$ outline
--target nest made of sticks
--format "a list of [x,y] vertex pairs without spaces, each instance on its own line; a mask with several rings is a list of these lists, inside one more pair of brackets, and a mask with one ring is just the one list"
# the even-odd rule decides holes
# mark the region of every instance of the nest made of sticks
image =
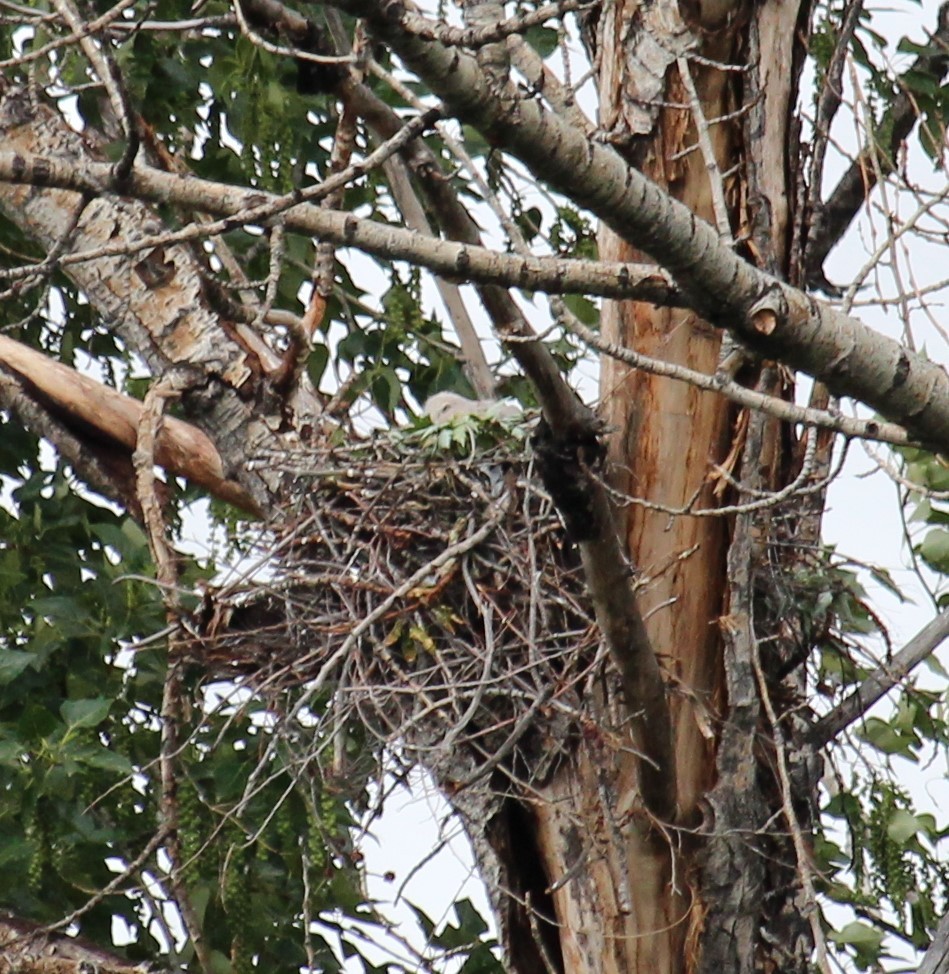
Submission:
[[411,436],[383,434],[357,444],[299,453],[282,461],[288,502],[271,536],[270,577],[231,602],[219,595],[201,628],[203,661],[219,672],[240,673],[255,686],[327,688],[337,709],[343,706],[382,740],[441,751],[464,744],[484,756],[511,753],[546,726],[530,751],[548,750],[551,737],[561,736],[599,659],[600,639],[588,604],[577,557],[545,492],[532,475],[529,449],[521,438],[482,445],[457,455],[451,450],[422,450]]

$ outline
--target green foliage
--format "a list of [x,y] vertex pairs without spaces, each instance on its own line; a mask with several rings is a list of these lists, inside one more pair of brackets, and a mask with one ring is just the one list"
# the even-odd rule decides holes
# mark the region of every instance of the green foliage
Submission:
[[[919,490],[911,490],[906,498],[909,511],[909,525],[913,530],[915,552],[930,569],[942,575],[949,575],[949,505],[946,500],[949,495],[949,468],[945,458],[917,450],[904,450],[905,474],[908,481],[919,486]],[[942,595],[939,604],[946,604],[946,595]]]
[[[2,575],[0,609],[4,638],[0,658],[0,779],[6,798],[0,810],[0,904],[19,913],[54,920],[84,904],[91,892],[109,882],[108,856],[136,856],[154,826],[153,795],[132,786],[133,771],[154,751],[156,737],[147,715],[153,713],[163,664],[156,651],[143,651],[136,657],[136,672],[118,663],[119,647],[162,628],[161,604],[154,587],[139,579],[150,569],[143,533],[133,522],[76,496],[62,470],[28,476],[11,494],[16,513],[0,510]],[[130,917],[133,905],[122,897],[110,897],[87,914],[84,927],[108,936],[111,914]]]
[[[921,765],[949,747],[949,735],[944,692],[920,688],[912,679],[889,705],[881,705],[859,723],[855,735],[862,759],[835,776],[834,793],[824,808],[814,850],[819,872],[826,879],[822,891],[832,900],[849,907],[858,918],[829,934],[831,941],[850,954],[859,969],[871,969],[890,954],[893,936],[916,949],[925,949],[949,902],[949,872],[944,845],[949,829],[931,813],[920,811],[912,794],[900,783],[894,758]],[[949,564],[941,559],[943,502],[927,492],[945,490],[949,482],[943,461],[922,451],[906,450],[904,475],[926,489],[907,496],[912,525],[923,523],[923,539],[913,545],[916,553],[932,568],[945,571]],[[863,665],[837,636],[822,656],[819,686],[836,695],[849,692],[870,674],[870,665]],[[824,597],[824,603],[836,605],[837,619],[850,619],[853,637],[876,629],[875,619],[861,611],[866,596],[853,574],[835,572],[837,582]],[[875,580],[900,597],[890,575],[874,570]],[[944,681],[947,673],[933,657],[930,669]]]
[[[892,165],[896,161],[889,158],[889,148],[893,134],[893,119],[888,113],[898,96],[908,94],[920,119],[913,136],[936,167],[940,165],[949,115],[949,86],[936,80],[927,72],[905,69],[905,63],[893,58],[893,51],[916,58],[920,56],[939,57],[945,55],[940,49],[905,36],[895,43],[875,30],[872,8],[863,8],[850,45],[850,55],[862,71],[863,96],[874,120],[873,140],[880,149],[884,165]],[[809,50],[817,68],[819,84],[815,90],[818,98],[836,44],[846,4],[831,0],[821,10],[810,38]],[[895,74],[894,63],[902,64],[903,70]]]
[[447,343],[442,325],[422,311],[421,280],[418,270],[414,268],[404,277],[393,267],[390,287],[382,297],[382,313],[372,313],[372,320],[365,328],[351,322],[348,333],[338,346],[338,358],[352,367],[357,376],[351,387],[351,397],[366,391],[377,409],[393,423],[400,414],[411,415],[410,405],[405,396],[407,391],[420,403],[436,392],[449,388],[471,396],[472,391],[462,371],[460,361]]
[[411,428],[391,430],[387,435],[390,440],[410,452],[419,450],[431,454],[452,454],[460,458],[467,458],[476,453],[485,453],[502,443],[515,450],[524,448],[530,432],[530,424],[524,416],[505,416],[504,405],[500,403],[484,415],[467,414],[455,417],[445,423],[434,423],[425,417],[416,420]]
[[[265,700],[233,684],[206,685],[198,668],[184,671],[180,747],[173,757],[182,889],[173,889],[165,872],[173,841],[152,852],[111,894],[86,905],[125,867],[140,857],[162,824],[161,713],[166,674],[166,612],[141,528],[79,491],[64,468],[44,470],[37,439],[5,421],[0,436],[0,473],[10,479],[10,503],[0,514],[0,755],[0,909],[51,922],[83,908],[76,925],[93,940],[108,945],[116,916],[128,927],[128,956],[189,965],[194,944],[176,949],[153,921],[157,910],[186,895],[205,935],[215,972],[341,970],[340,954],[359,959],[361,938],[346,928],[376,929],[381,922],[362,892],[353,837],[373,754],[360,727],[334,728],[349,771],[347,782],[325,771],[315,755],[328,746],[320,722],[329,697],[313,699],[298,720],[284,718],[274,734],[275,714],[295,714],[299,696]],[[325,176],[338,119],[333,97],[300,90],[300,64],[250,42],[232,22],[204,31],[127,30],[104,34],[149,142],[142,151],[175,162],[203,177],[283,193]],[[520,420],[467,416],[439,425],[414,418],[416,404],[444,389],[472,396],[458,350],[423,289],[420,272],[378,259],[387,284],[379,289],[362,278],[360,266],[337,258],[326,313],[306,367],[313,384],[368,402],[392,429],[386,435],[408,451],[466,457],[523,449],[527,429]],[[824,809],[830,825],[814,842],[827,896],[859,912],[830,938],[866,969],[887,950],[879,910],[914,946],[923,945],[947,899],[942,829],[881,771],[854,777]],[[793,620],[800,645],[817,648],[816,686],[835,700],[867,674],[857,644],[880,630],[854,567],[830,553],[789,577],[774,615]],[[70,364],[84,361],[80,349],[114,385],[140,395],[136,359],[57,268],[4,293],[5,332]],[[484,164],[488,184],[532,247],[566,257],[597,257],[595,226],[574,204],[526,190],[499,152],[473,129],[463,128],[467,152]],[[859,734],[884,770],[893,757],[915,762],[949,739],[940,695],[909,688],[891,711],[868,718]],[[498,973],[497,945],[470,901],[462,900],[442,928],[416,908],[429,962],[472,974]],[[48,83],[85,125],[111,133],[105,156],[117,160],[125,148],[100,87],[90,84],[88,63],[73,44],[31,66],[31,80]],[[231,299],[265,295],[273,256],[270,228],[237,226],[207,244],[209,269]],[[901,91],[866,12],[850,48],[867,86],[880,142],[887,141],[886,112]],[[299,315],[314,266],[314,241],[288,233],[272,307]],[[949,572],[949,510],[943,498],[914,496],[918,557],[937,572]],[[930,154],[942,145],[949,108],[948,87],[911,73],[901,80],[924,115],[919,137]],[[384,223],[401,221],[381,170],[373,170],[347,186],[343,208]],[[0,218],[0,271],[44,258],[44,252],[4,218]],[[826,3],[810,47],[819,71],[825,71],[835,45],[843,3]],[[483,189],[463,175],[437,136],[428,141],[444,170],[430,175],[450,182],[464,200],[484,203]],[[949,491],[949,469],[931,455],[907,453],[908,475],[928,490]],[[388,636],[406,657],[438,650],[425,627],[398,621]],[[544,338],[563,372],[570,372],[584,353],[570,337],[557,330]],[[134,7],[134,16],[168,21],[184,16],[181,2],[158,0]],[[183,560],[180,580],[185,612],[197,603],[186,594],[215,567]],[[573,294],[564,303],[586,326],[598,326],[599,302]],[[241,551],[243,526],[232,511],[214,508],[236,555]],[[555,51],[559,32],[539,25],[525,35],[543,57]],[[506,375],[501,391],[529,406],[535,402],[524,377]],[[399,96],[367,76],[366,83],[399,112],[406,107]],[[25,43],[34,49],[61,36],[42,23]],[[160,213],[170,228],[188,224],[194,215],[165,208]],[[228,16],[234,8],[223,0],[208,0],[200,15]],[[12,53],[15,28],[0,26],[3,56]],[[898,50],[914,56],[927,51],[905,39]],[[287,338],[276,328],[266,335],[278,351]],[[83,9],[105,13],[111,0],[97,0]],[[366,149],[370,136],[360,128],[355,142]],[[218,267],[224,246],[235,264]],[[877,581],[892,588],[892,579],[873,568]],[[4,79],[27,80],[23,69]]]
[[[159,590],[147,580],[153,572],[143,532],[129,517],[118,515],[77,494],[63,470],[33,473],[11,490],[10,510],[0,509],[0,621],[4,635],[0,656],[0,785],[6,798],[0,807],[0,908],[50,922],[81,909],[81,930],[104,945],[112,941],[112,917],[123,919],[132,941],[125,949],[131,958],[160,957],[167,947],[151,922],[155,901],[173,896],[167,885],[157,893],[153,883],[165,873],[160,854],[151,854],[113,893],[86,910],[92,896],[114,878],[115,870],[139,858],[161,824],[161,777],[158,765],[166,646],[150,637],[163,629],[165,611]],[[301,775],[300,754],[314,743],[312,727],[284,725],[279,745],[273,739],[268,708],[255,697],[185,679],[191,717],[178,728],[185,745],[174,757],[183,883],[220,970],[248,971],[253,958],[275,970],[301,966],[306,959],[299,917],[330,908],[370,922],[349,848],[350,808],[361,789],[323,780],[312,763]],[[324,971],[340,969],[332,944],[313,932],[308,947]],[[184,592],[212,570],[189,563],[180,578]],[[250,787],[260,765],[268,769],[264,783]]]
[[948,832],[938,829],[933,815],[915,813],[910,795],[889,778],[872,775],[867,781],[859,776],[832,798],[823,812],[830,825],[835,819],[848,837],[846,849],[823,832],[814,847],[818,865],[825,880],[824,891],[831,899],[853,908],[861,919],[853,921],[830,935],[832,941],[850,950],[859,969],[869,969],[885,956],[886,934],[894,932],[917,949],[925,948],[946,906],[949,889],[949,868],[939,844]]
[[497,959],[497,941],[488,934],[488,925],[469,899],[460,899],[453,907],[457,922],[453,924],[447,923],[439,930],[428,915],[416,906],[412,908],[420,927],[427,937],[429,947],[440,948],[447,956],[464,957],[464,962],[459,971],[465,974],[499,974],[504,969]]

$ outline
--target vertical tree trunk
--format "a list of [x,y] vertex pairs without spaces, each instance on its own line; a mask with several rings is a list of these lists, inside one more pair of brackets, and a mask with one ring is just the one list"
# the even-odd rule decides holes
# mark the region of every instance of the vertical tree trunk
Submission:
[[[646,375],[607,357],[602,363],[601,414],[614,432],[609,443],[612,486],[634,502],[616,505],[617,519],[640,583],[638,592],[653,644],[665,668],[675,727],[678,814],[675,822],[654,822],[642,810],[637,791],[637,762],[612,685],[587,704],[594,720],[571,756],[518,813],[534,837],[529,856],[507,825],[500,828],[500,878],[522,901],[518,909],[508,899],[506,934],[518,972],[561,970],[574,974],[678,974],[702,970],[751,971],[769,965],[762,930],[768,925],[767,882],[760,847],[723,838],[730,830],[757,829],[779,809],[772,777],[756,773],[755,732],[761,716],[749,654],[756,651],[750,611],[738,605],[754,584],[748,539],[753,523],[673,512],[710,509],[737,499],[719,467],[733,477],[753,477],[760,488],[779,487],[788,465],[777,424],[741,415],[722,398],[674,380]],[[601,128],[630,161],[704,219],[735,238],[743,254],[778,274],[786,272],[793,180],[788,161],[789,128],[796,89],[795,43],[802,4],[792,2],[677,4],[672,0],[620,0],[605,7],[599,27]],[[605,301],[601,329],[607,341],[711,375],[724,362],[720,333],[687,311]],[[604,228],[600,235],[600,257],[624,262],[644,259],[636,249]],[[737,362],[743,379],[757,377],[779,392],[782,377],[728,350],[726,368]],[[699,148],[699,126],[707,131],[706,149]]]

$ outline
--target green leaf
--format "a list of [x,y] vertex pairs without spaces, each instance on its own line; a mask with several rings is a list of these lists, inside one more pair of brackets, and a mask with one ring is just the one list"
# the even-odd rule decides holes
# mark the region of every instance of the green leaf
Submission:
[[930,671],[943,678],[949,679],[949,672],[934,653],[924,659],[924,663]]
[[454,905],[455,912],[458,918],[460,931],[466,935],[471,942],[488,932],[489,926],[469,898],[458,900]]
[[888,754],[899,754],[913,761],[917,760],[911,749],[913,744],[917,742],[915,736],[910,736],[898,732],[893,725],[879,718],[868,718],[858,734],[873,745],[876,749]]
[[560,35],[556,29],[544,26],[535,26],[528,29],[524,36],[527,43],[533,47],[542,58],[546,58],[555,51],[559,43]]
[[7,767],[21,767],[26,749],[23,744],[16,740],[5,740],[0,742],[0,765]]
[[90,531],[104,543],[110,546],[125,560],[142,559],[148,557],[148,549],[147,540],[143,532],[133,519],[125,517],[120,524],[112,523],[95,523],[90,525]]
[[88,767],[121,775],[129,774],[135,769],[130,760],[125,755],[98,745],[83,745],[78,747],[70,749],[69,755],[73,760]]
[[904,809],[896,809],[887,827],[887,833],[892,840],[900,845],[904,845],[920,831],[926,831],[921,820]]
[[949,530],[934,528],[928,532],[917,548],[917,552],[929,566],[938,571],[945,573],[949,572]]
[[13,681],[32,663],[37,659],[37,654],[15,650],[0,650],[0,685],[5,685]]
[[877,929],[859,921],[853,921],[839,931],[831,931],[830,939],[839,944],[844,944],[856,947],[877,950],[883,942],[883,933]]
[[101,723],[108,715],[113,702],[110,698],[99,697],[95,698],[65,701],[60,708],[60,714],[70,729],[74,729],[86,727],[94,727]]
[[414,914],[417,921],[428,939],[434,935],[435,927],[435,923],[421,908],[411,903],[407,904]]
[[570,294],[563,297],[564,302],[571,312],[585,325],[589,327],[597,327],[599,323],[599,308],[595,302],[582,295]]

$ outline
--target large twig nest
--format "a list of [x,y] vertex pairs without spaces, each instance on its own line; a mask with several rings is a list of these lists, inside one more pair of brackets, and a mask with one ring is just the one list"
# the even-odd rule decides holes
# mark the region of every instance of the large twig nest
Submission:
[[270,535],[269,578],[237,596],[223,592],[209,599],[196,652],[219,673],[240,674],[258,688],[304,687],[332,694],[336,711],[357,717],[384,741],[407,743],[429,767],[440,752],[464,744],[476,767],[503,761],[510,770],[526,747],[533,776],[542,772],[542,756],[556,751],[551,739],[565,735],[596,663],[599,640],[574,554],[545,492],[531,476],[529,452],[522,438],[470,448],[463,457],[438,447],[437,438],[386,434],[361,444],[296,455],[284,461],[288,502]]

